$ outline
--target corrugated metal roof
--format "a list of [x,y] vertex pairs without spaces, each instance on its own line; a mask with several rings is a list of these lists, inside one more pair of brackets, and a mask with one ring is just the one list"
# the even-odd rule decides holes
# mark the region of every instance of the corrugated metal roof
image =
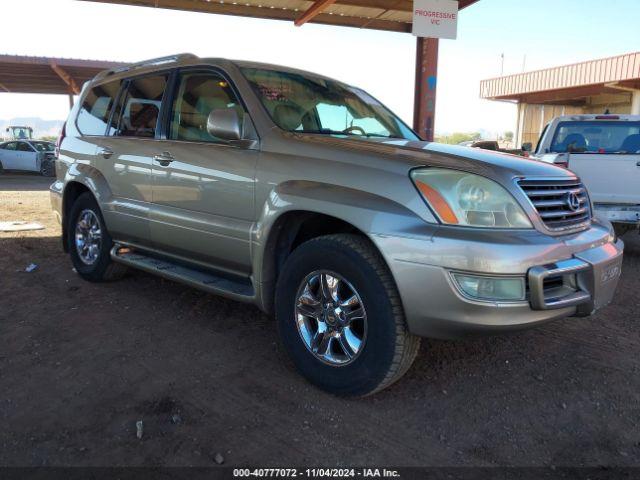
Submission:
[[[566,91],[566,95],[571,95],[571,90],[586,92],[586,87],[600,87],[603,93],[608,91],[606,84],[616,83],[632,87],[640,83],[640,52],[627,54],[529,72],[505,76],[481,81],[480,88],[480,97],[487,99],[497,99],[526,101],[526,95],[541,92]],[[590,91],[596,92],[598,90],[592,89]]]
[[62,76],[68,75],[68,79],[78,88],[86,81],[92,78],[101,71],[123,65],[123,62],[116,62],[48,57],[39,57],[8,55],[0,55],[0,92],[23,93],[64,94],[69,93],[69,86],[65,81]]
[[[329,5],[309,22],[314,23],[404,32],[411,32],[413,4],[413,0],[336,0],[333,4]],[[315,1],[301,0],[81,0],[95,2],[160,8],[261,18],[293,21],[313,5]],[[458,0],[460,10],[480,0]]]

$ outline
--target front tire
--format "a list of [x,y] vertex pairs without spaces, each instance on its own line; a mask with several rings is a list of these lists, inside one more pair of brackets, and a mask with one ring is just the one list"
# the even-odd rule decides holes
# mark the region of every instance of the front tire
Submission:
[[420,339],[408,332],[400,298],[388,267],[375,247],[365,237],[348,234],[337,234],[312,239],[296,248],[286,261],[277,283],[275,305],[277,324],[284,347],[298,370],[313,384],[331,393],[346,396],[365,396],[380,391],[401,378],[412,364],[419,349]]
[[74,267],[79,275],[84,279],[93,282],[113,281],[122,277],[126,272],[127,268],[123,265],[113,262],[110,256],[110,251],[113,246],[113,242],[108,232],[99,207],[95,199],[89,192],[80,195],[72,206],[69,216],[67,231],[68,250]]
[[48,160],[44,160],[43,162],[42,160],[40,171],[41,175],[47,177],[51,177],[55,176],[55,166],[54,161]]

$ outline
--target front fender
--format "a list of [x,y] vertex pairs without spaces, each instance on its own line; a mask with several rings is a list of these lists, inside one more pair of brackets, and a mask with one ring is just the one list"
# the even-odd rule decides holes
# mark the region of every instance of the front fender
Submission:
[[[274,241],[281,229],[281,221],[289,212],[314,213],[326,215],[347,223],[364,234],[377,246],[380,236],[401,236],[430,238],[438,227],[436,223],[429,223],[405,206],[391,199],[368,192],[347,187],[312,181],[288,181],[279,185],[272,190],[262,208],[258,220],[252,233],[252,259],[255,284],[261,287],[257,289],[259,305],[265,305],[264,291],[270,291],[269,283],[274,281],[272,272],[263,268],[274,254],[273,250],[278,243]],[[380,251],[384,258],[388,262],[384,251]]]

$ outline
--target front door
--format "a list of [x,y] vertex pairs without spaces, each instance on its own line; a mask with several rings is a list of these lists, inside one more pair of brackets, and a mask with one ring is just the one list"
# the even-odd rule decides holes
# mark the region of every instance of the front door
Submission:
[[37,164],[37,154],[35,150],[29,143],[25,142],[18,142],[17,147],[17,151],[16,166],[14,167],[16,170],[31,171],[38,171]]
[[18,162],[18,156],[19,154],[17,150],[18,142],[8,142],[4,147],[0,156],[0,160],[2,163],[4,169],[8,170],[12,170],[17,168],[16,166]]
[[214,71],[188,70],[180,73],[171,109],[167,139],[157,142],[156,158],[152,166],[153,190],[153,207],[150,220],[151,235],[156,248],[167,253],[235,274],[246,275],[250,272],[250,232],[254,217],[254,181],[258,154],[257,150],[234,146],[209,134],[207,130],[207,119],[212,109],[229,108],[236,109],[242,118],[246,113],[227,80]]

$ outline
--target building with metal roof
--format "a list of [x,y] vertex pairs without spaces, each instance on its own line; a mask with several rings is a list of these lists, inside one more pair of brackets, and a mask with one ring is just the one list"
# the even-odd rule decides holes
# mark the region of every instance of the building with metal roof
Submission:
[[544,126],[553,118],[560,115],[587,113],[599,113],[640,114],[640,51],[622,55],[484,80],[480,85],[480,96],[485,99],[517,102],[518,108],[516,135],[516,145],[529,142],[535,144]]

